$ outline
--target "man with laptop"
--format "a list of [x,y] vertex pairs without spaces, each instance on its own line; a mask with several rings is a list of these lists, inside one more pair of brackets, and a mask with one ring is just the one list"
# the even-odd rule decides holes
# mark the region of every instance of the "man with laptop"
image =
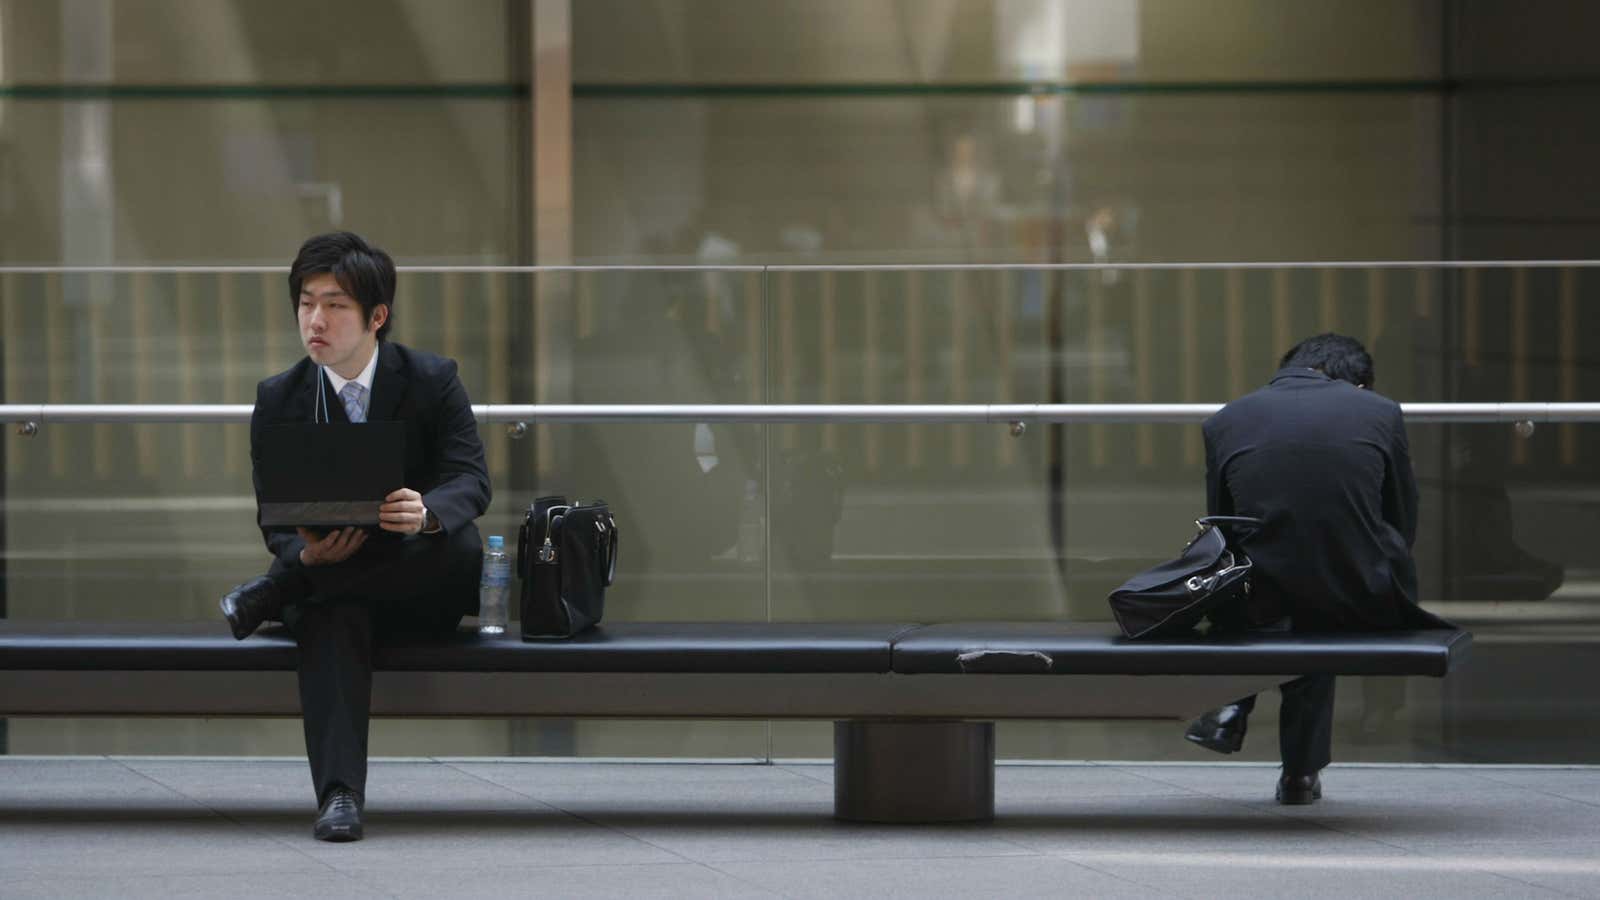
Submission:
[[273,560],[266,575],[238,585],[219,602],[234,636],[242,641],[268,619],[285,622],[300,647],[299,684],[306,743],[319,809],[313,832],[318,840],[345,841],[361,839],[374,641],[396,632],[453,632],[462,616],[475,611],[482,550],[475,522],[490,503],[490,485],[476,422],[453,360],[385,341],[392,322],[396,274],[390,255],[349,232],[313,236],[302,245],[289,273],[289,293],[307,356],[286,371],[260,382],[251,423],[252,464],[260,527]]

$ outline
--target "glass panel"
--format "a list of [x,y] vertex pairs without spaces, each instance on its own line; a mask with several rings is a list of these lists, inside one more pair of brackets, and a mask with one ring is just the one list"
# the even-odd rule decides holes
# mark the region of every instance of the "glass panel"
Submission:
[[1269,0],[1229,0],[1201,5],[1178,0],[961,0],[933,3],[861,3],[848,0],[782,0],[754,6],[734,0],[700,0],[641,9],[625,0],[591,1],[573,5],[574,79],[581,83],[917,83],[1021,81],[1030,79],[1111,82],[1265,79],[1433,78],[1438,72],[1439,3],[1395,3],[1373,0],[1335,4],[1287,5]]
[[14,203],[0,203],[0,260],[19,263],[124,263],[139,264],[253,263],[285,266],[305,236],[342,227],[359,231],[404,263],[504,263],[514,258],[516,191],[511,185],[515,100],[490,99],[389,101],[379,99],[82,101],[0,100],[0,184]]
[[1439,200],[1439,100],[1430,94],[1311,93],[1307,94],[1158,94],[1113,96],[638,99],[580,97],[574,104],[574,248],[579,256],[596,262],[949,263],[1433,258],[1440,251]]
[[[779,425],[773,429],[772,468],[773,616],[778,619],[901,621],[1071,617],[1051,550],[1047,435],[1012,438],[1005,425]],[[1051,353],[1045,311],[1056,273],[1021,271],[772,272],[774,335],[772,388],[775,402],[906,404],[1048,402]]]
[[[294,85],[465,82],[505,82],[508,70],[508,5],[500,0],[464,0],[446,5],[419,0],[352,0],[336,4],[286,0],[267,6],[242,0],[118,0],[114,3],[36,3],[29,0],[0,0],[0,37],[5,65],[0,74],[5,82],[27,84],[82,83],[140,85],[197,85],[242,84]],[[89,59],[97,40],[103,41],[103,59]],[[86,63],[102,69],[103,75],[80,72]]]
[[[217,621],[216,600],[226,588],[263,571],[268,561],[253,519],[247,429],[242,425],[46,425],[34,439],[6,434],[4,495],[6,614],[17,619]],[[763,403],[766,329],[760,272],[632,271],[522,274],[435,272],[401,274],[391,339],[453,357],[474,403]],[[607,620],[759,620],[767,617],[764,534],[741,527],[741,517],[766,506],[754,456],[766,443],[761,426],[535,425],[523,440],[512,440],[500,426],[482,427],[495,499],[478,528],[514,543],[526,507],[547,492],[610,499],[624,525],[624,576],[608,595]],[[282,274],[148,273],[39,275],[0,272],[2,402],[105,403],[251,403],[256,382],[302,357]],[[562,755],[765,755],[764,723],[677,722],[646,726],[537,722],[374,724],[373,754],[448,753]],[[296,723],[171,723],[17,720],[9,728],[10,752],[299,753]]]
[[[765,426],[685,423],[543,426],[556,450],[551,468],[538,474],[536,492],[607,498],[619,519],[625,575],[607,595],[607,616],[622,620],[761,620],[767,618],[764,536],[757,517],[767,501],[759,464],[766,441]],[[764,384],[767,332],[761,274],[755,271],[637,271],[618,273],[581,273],[577,280],[575,340],[570,352],[570,402],[606,404],[629,403],[723,404],[768,402]]]
[[[1578,335],[1591,333],[1596,269],[1575,267],[1309,268],[588,271],[512,275],[426,272],[402,276],[395,339],[453,355],[476,402],[852,403],[1221,402],[1260,386],[1297,338],[1330,328],[1359,336],[1375,353],[1379,390],[1401,401],[1575,401],[1600,395],[1600,368]],[[1014,438],[1003,425],[785,424],[781,426],[538,425],[521,442],[485,429],[497,499],[481,530],[512,535],[533,496],[556,490],[612,499],[626,523],[625,571],[607,607],[610,620],[1107,620],[1106,591],[1180,546],[1203,503],[1201,437],[1194,426],[1145,424],[1037,426]],[[1524,438],[1505,425],[1412,424],[1409,431],[1423,499],[1418,548],[1425,606],[1475,631],[1474,657],[1450,679],[1346,679],[1338,694],[1337,759],[1593,762],[1586,731],[1600,697],[1582,686],[1596,616],[1596,425],[1542,424]],[[243,426],[48,424],[36,438],[4,437],[7,612],[16,618],[214,620],[214,597],[265,561],[251,522]],[[249,403],[254,381],[299,356],[278,273],[0,274],[0,346],[5,402]],[[827,756],[827,723],[723,723],[578,723],[383,723],[374,752]],[[9,733],[12,752],[298,752],[298,727],[291,723],[16,722]],[[1174,722],[1008,724],[1004,752],[1011,756],[1197,759]],[[1263,704],[1245,759],[1271,759],[1272,702]]]
[[[799,402],[1221,402],[1255,389],[1271,377],[1283,352],[1305,335],[1335,329],[1363,339],[1375,356],[1379,390],[1401,401],[1577,400],[1597,395],[1596,368],[1575,336],[1593,326],[1581,301],[1596,278],[1591,269],[1311,268],[1248,269],[772,272],[776,331],[772,383],[775,399]],[[1041,426],[1014,440],[999,426],[782,426],[775,428],[773,609],[776,617],[939,621],[964,618],[1110,620],[1104,596],[1128,576],[1169,557],[1192,533],[1191,520],[1205,509],[1200,429],[1183,424]],[[1506,425],[1412,425],[1409,432],[1423,498],[1418,554],[1424,605],[1476,632],[1473,660],[1449,679],[1343,678],[1336,719],[1336,759],[1348,760],[1590,762],[1581,732],[1600,704],[1596,692],[1570,688],[1559,667],[1581,667],[1599,617],[1590,599],[1600,561],[1590,536],[1600,527],[1588,441],[1600,435],[1593,425],[1541,425],[1526,439]],[[1179,723],[1004,723],[1004,754],[1024,758],[1204,759],[1181,740]],[[827,755],[826,729],[793,723],[773,729],[776,756]],[[1263,703],[1244,759],[1275,760],[1275,703]],[[832,509],[816,498],[840,496]]]

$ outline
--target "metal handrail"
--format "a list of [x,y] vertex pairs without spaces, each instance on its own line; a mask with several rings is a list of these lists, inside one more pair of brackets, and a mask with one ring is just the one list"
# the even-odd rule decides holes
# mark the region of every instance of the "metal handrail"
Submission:
[[[700,422],[773,424],[788,423],[975,424],[1198,423],[1222,408],[1222,403],[1078,403],[1070,404],[925,404],[836,405],[820,404],[485,404],[472,406],[476,418],[483,423],[633,424]],[[254,406],[248,404],[0,404],[0,422],[25,424],[248,423]],[[1405,419],[1415,424],[1468,423],[1600,423],[1600,403],[1525,402],[1521,403],[1402,403]]]
[[[1002,270],[1059,271],[1288,270],[1385,269],[1600,268],[1598,259],[1529,260],[1341,260],[1319,261],[1013,263],[754,264],[568,265],[397,265],[400,274],[530,274],[598,272],[818,272]],[[106,265],[102,266],[0,265],[0,275],[215,274],[289,274],[287,265]]]

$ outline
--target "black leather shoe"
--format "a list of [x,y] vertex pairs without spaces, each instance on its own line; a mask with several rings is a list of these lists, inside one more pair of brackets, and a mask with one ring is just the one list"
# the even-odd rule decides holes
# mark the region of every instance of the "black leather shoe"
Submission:
[[1238,704],[1229,704],[1203,714],[1191,723],[1184,736],[1191,742],[1218,753],[1229,754],[1237,752],[1241,749],[1247,728],[1248,713]]
[[1309,775],[1293,775],[1283,774],[1277,782],[1276,799],[1281,805],[1309,805],[1320,799],[1322,794],[1319,776],[1315,774]]
[[220,600],[219,605],[236,639],[243,640],[251,634],[264,622],[281,614],[283,602],[278,586],[268,576],[261,576],[233,588]]
[[339,787],[330,791],[321,808],[314,826],[314,836],[317,840],[333,842],[347,842],[361,840],[363,836],[362,810],[364,801],[351,789]]

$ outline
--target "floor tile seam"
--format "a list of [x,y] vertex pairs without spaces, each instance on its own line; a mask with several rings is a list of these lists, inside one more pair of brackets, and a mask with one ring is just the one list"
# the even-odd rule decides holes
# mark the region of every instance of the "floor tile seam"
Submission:
[[132,774],[138,778],[153,784],[166,791],[170,794],[191,804],[196,807],[216,815],[217,811],[200,802],[195,798],[189,796],[179,789],[163,782],[116,759],[109,757],[102,757],[103,760],[110,763],[120,770]]
[[[768,760],[758,757],[698,757],[694,758],[650,757],[645,758],[605,757],[387,756],[370,758],[373,764],[435,763],[473,763],[531,765],[666,765],[755,766],[826,765],[829,760],[805,758]],[[268,763],[303,764],[305,758],[284,755],[51,754],[0,754],[0,764],[117,761],[188,763]],[[1357,762],[1336,762],[1329,768],[1349,770],[1373,769],[1464,771],[1489,780],[1494,771],[1600,771],[1600,764],[1564,763],[1422,762]],[[1233,760],[1198,761],[1180,760],[1097,760],[997,759],[997,766],[1023,768],[1210,768],[1280,768],[1279,763],[1269,761]]]
[[1549,886],[1526,881],[1506,873],[1486,869],[1476,866],[1469,866],[1467,870],[1482,875],[1488,875],[1494,878],[1511,882],[1523,888],[1546,892],[1554,896],[1574,898],[1583,896]]
[[831,780],[824,780],[820,778],[816,778],[787,766],[775,766],[771,768],[783,773],[793,779],[798,779],[800,783],[808,785],[820,785],[831,789],[835,783]]
[[534,797],[517,789],[485,777],[464,770],[452,763],[443,763],[444,766],[463,775],[497,787],[558,812],[578,821],[612,834],[620,836],[668,854],[690,864],[699,864],[699,860],[694,860],[619,828],[599,822],[560,805]]
[[[205,869],[180,869],[164,868],[148,870],[121,868],[116,871],[95,872],[90,869],[88,874],[74,873],[62,874],[59,866],[46,869],[26,868],[10,870],[0,877],[0,897],[5,896],[4,885],[11,881],[44,879],[57,880],[95,880],[133,878],[271,876],[283,874],[283,865],[271,866],[264,865],[260,868]],[[341,875],[337,870],[326,874]]]
[[173,792],[245,832],[267,840],[323,867],[329,871],[344,875],[344,871],[323,862],[297,845],[290,844],[271,833],[251,827],[228,813],[188,794],[180,788],[166,783],[120,760],[113,760],[124,768]]
[[1548,797],[1565,800],[1587,806],[1600,807],[1600,802],[1586,800],[1564,794],[1557,793],[1542,788],[1516,784],[1491,778],[1482,774],[1473,773],[1478,777],[1492,784],[1516,790],[1523,791]]
[[[702,862],[698,864],[707,870],[721,875],[732,880],[766,894],[788,900],[799,900],[794,896],[777,890],[765,885],[760,884],[738,874],[727,871],[714,862]],[[724,861],[723,865],[730,864]]]
[[[1306,815],[1296,815],[1291,810],[1299,808],[1276,803],[1269,806],[1259,807],[1249,802],[1202,790],[1189,788],[1190,794],[1220,802],[1239,809],[1257,812],[1285,821],[1302,822],[1333,833],[1370,840],[1364,836],[1345,831],[1314,819]],[[1155,779],[1159,783],[1167,783]]]
[[1536,794],[1577,804],[1583,806],[1594,808],[1600,808],[1600,802],[1592,801],[1578,798],[1563,794],[1559,794],[1537,789],[1525,788],[1524,789]]
[[[639,870],[661,867],[680,869],[692,868],[701,869],[709,867],[707,862],[684,858],[679,860],[623,861],[608,860],[604,862],[582,863],[522,864],[512,865],[494,864],[493,869],[494,874],[519,873],[533,875],[540,873],[559,871],[580,872],[594,870],[616,870],[620,869]],[[429,861],[428,868],[430,874],[442,874],[480,872],[486,871],[481,863]],[[379,862],[370,862],[348,869],[341,869],[342,872],[390,872],[393,867]],[[381,839],[367,838],[365,842],[369,843]]]
[[560,812],[570,816],[570,813],[553,804],[515,788],[482,775],[464,770],[454,763],[448,762],[437,762],[437,764],[458,774],[506,792],[554,812]]
[[1204,798],[1224,803],[1240,809],[1255,811],[1280,818],[1295,820],[1300,818],[1283,812],[1281,806],[1259,808],[1251,803],[1203,789],[1183,785],[1131,772],[1127,774],[1176,789],[1181,793],[1174,795],[1165,794],[1149,795],[1159,797],[1167,797],[1171,796]]
[[1174,789],[1183,795],[1213,796],[1205,792],[1160,778],[1153,777],[1142,773],[1122,770],[1122,774],[1155,784]]
[[1447,844],[1436,842],[1430,842],[1417,845],[1418,847],[1429,848],[1444,846],[1455,848],[1496,847],[1538,848],[1555,846],[1566,847],[1573,845],[1583,845],[1587,846],[1600,845],[1600,838],[1564,838],[1521,840],[1506,838],[1482,839],[1471,839],[1463,840],[1458,838]]
[[[1499,876],[1540,889],[1553,891],[1566,896],[1582,896],[1570,894],[1550,886],[1525,881],[1509,872],[1496,868],[1497,862],[1475,861],[1469,858],[1463,862],[1468,870]],[[1430,852],[1432,848],[1425,845],[1411,851],[1417,855],[1434,859],[1447,858],[1447,854]],[[1498,860],[1499,865],[1511,864],[1526,858],[1518,856],[1508,860]],[[1473,846],[1469,844],[1450,846],[1451,850]],[[1529,843],[1528,848],[1537,847],[1540,843]]]
[[1017,839],[1006,837],[993,837],[991,839],[1003,844],[1014,847],[1025,853],[1037,856],[1046,854],[1036,848],[1028,846]]
[[1304,822],[1331,832],[1365,840],[1375,840],[1362,835],[1342,830],[1308,815],[1298,815],[1293,812],[1293,808],[1277,804],[1262,808],[1204,789],[1184,786],[1136,772],[1125,772],[1128,774],[1160,784],[1176,787],[1191,795],[1203,797],[1222,802],[1243,809],[1254,810],[1286,820]]
[[[1475,863],[1468,861],[1460,871],[1468,872],[1475,875],[1485,875],[1512,882],[1523,888],[1530,888],[1536,891],[1549,892],[1559,896],[1582,897],[1551,886],[1524,880],[1510,873],[1495,870],[1489,863]],[[1439,859],[1440,855],[1413,848],[1398,848],[1402,857],[1408,856],[1423,859]],[[1082,851],[1056,851],[1049,855],[1075,862],[1088,868],[1096,868],[1085,861],[1072,859],[1071,853]],[[1153,888],[1158,887],[1135,881],[1134,883]],[[1116,875],[1107,871],[1105,874]],[[1384,843],[1378,841],[1372,843]]]
[[634,834],[623,828],[606,824],[563,807],[557,806],[560,811],[576,820],[667,854],[690,864],[701,865],[702,861],[694,859],[683,854],[660,845],[641,836]]
[[[232,878],[256,876],[263,877],[281,876],[286,872],[282,865],[264,865],[260,868],[178,869],[169,868],[153,869],[148,871],[121,869],[114,872],[74,872],[64,874],[57,868],[46,871],[40,870],[23,870],[26,879],[77,880],[99,881],[113,878],[120,879],[128,878],[155,879],[176,877],[195,878],[213,877]],[[335,876],[344,881],[367,888],[371,887],[366,881],[353,877],[349,871],[331,867],[323,867],[324,871],[301,871],[293,873],[310,877]],[[7,873],[7,877],[0,879],[0,886],[18,879],[10,877],[11,873]],[[386,892],[372,887],[382,893]]]
[[909,852],[846,856],[785,855],[781,857],[749,856],[705,860],[708,864],[727,865],[745,865],[791,863],[820,864],[844,864],[884,862],[929,861],[945,860],[952,861],[999,861],[1049,858],[1050,854],[1034,850],[1018,853],[942,853],[936,854]]
[[835,784],[832,779],[825,780],[821,778],[816,778],[802,772],[793,772],[798,776],[819,784],[831,787]]
[[1080,860],[1073,859],[1062,853],[1045,853],[1047,858],[1069,863],[1085,870],[1109,877],[1119,882],[1135,886],[1168,897],[1181,898],[1186,895],[1169,888],[1141,881],[1136,878],[1103,869]]

